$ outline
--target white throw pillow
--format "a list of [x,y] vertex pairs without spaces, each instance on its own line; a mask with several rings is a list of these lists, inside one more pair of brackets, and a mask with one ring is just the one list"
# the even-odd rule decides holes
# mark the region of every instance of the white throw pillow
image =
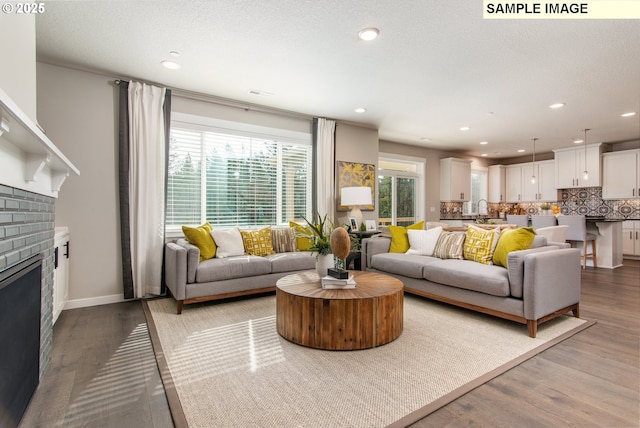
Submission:
[[435,228],[424,230],[407,230],[410,248],[405,254],[432,256],[439,237],[443,229],[442,227],[435,227]]
[[221,258],[244,255],[244,245],[240,231],[236,228],[231,229],[213,229],[211,233],[213,239],[217,246],[216,257]]

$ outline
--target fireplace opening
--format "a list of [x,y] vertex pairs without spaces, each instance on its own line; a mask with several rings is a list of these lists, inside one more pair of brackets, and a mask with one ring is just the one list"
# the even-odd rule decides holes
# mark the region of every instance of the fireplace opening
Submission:
[[42,273],[42,254],[31,257],[7,269],[0,273],[0,427],[17,427],[39,382],[41,295]]

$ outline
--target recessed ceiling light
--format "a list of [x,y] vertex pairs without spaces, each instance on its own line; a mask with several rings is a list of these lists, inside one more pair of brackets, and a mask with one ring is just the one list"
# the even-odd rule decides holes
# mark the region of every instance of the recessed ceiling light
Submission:
[[637,112],[628,112],[621,115],[623,117],[631,117],[637,114],[635,113]]
[[525,152],[525,149],[518,149],[517,151],[518,153],[522,153]]
[[573,143],[578,144],[583,143],[583,140],[582,139],[578,139],[573,141],[575,142]]
[[560,108],[565,106],[565,103],[554,103],[549,106],[549,108],[556,109]]
[[484,157],[488,156],[488,154],[486,153],[482,153],[481,156]]
[[484,141],[480,142],[480,145],[486,145],[489,143],[487,141]]
[[372,27],[368,27],[370,28],[365,28],[361,30],[358,32],[358,36],[361,40],[368,41],[375,40],[373,39],[377,38],[380,32],[379,29]]
[[425,141],[427,142],[432,141],[432,139],[427,137],[421,137],[420,139],[421,141]]
[[179,69],[182,67],[177,63],[172,61],[166,60],[164,60],[160,62],[162,66],[168,69],[175,70]]
[[360,107],[353,110],[357,113],[363,113],[367,111],[365,108],[361,107]]
[[470,127],[468,126],[464,126],[459,129],[462,131],[466,131],[470,130]]
[[180,52],[176,51],[170,51],[169,53],[172,57],[176,58],[180,57]]

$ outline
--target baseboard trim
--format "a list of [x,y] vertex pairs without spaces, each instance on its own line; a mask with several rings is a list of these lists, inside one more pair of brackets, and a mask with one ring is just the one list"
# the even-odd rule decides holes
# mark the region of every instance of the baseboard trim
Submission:
[[125,300],[123,294],[118,294],[116,295],[112,295],[81,299],[69,300],[65,303],[63,310],[80,308],[108,304],[124,302]]

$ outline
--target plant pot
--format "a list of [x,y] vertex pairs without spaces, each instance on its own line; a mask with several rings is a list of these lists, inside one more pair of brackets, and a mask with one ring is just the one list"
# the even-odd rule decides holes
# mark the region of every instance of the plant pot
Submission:
[[334,267],[334,258],[333,254],[329,254],[325,255],[316,255],[316,270],[318,275],[322,278],[328,274],[328,269]]

